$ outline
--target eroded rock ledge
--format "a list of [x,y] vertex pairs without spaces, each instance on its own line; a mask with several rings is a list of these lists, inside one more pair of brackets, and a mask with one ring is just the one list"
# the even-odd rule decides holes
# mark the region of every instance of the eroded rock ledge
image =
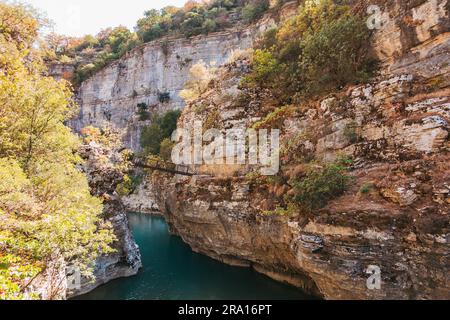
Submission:
[[[381,6],[386,23],[374,35],[374,53],[382,62],[382,76],[371,84],[352,88],[301,108],[295,116],[287,117],[283,125],[287,128],[284,139],[293,139],[311,131],[308,139],[296,139],[298,155],[329,162],[342,153],[354,158],[352,187],[342,196],[323,209],[309,214],[298,213],[288,216],[261,215],[270,205],[272,194],[266,189],[255,189],[246,178],[247,168],[241,168],[235,175],[222,177],[206,173],[192,178],[158,175],[152,180],[159,209],[164,213],[173,233],[181,236],[194,250],[229,264],[248,266],[277,280],[287,282],[328,299],[450,299],[449,262],[450,162],[449,150],[450,96],[449,80],[450,32],[449,18],[450,0],[389,1],[378,0],[373,3]],[[83,84],[80,93],[82,112],[74,125],[77,129],[90,124],[101,127],[110,125],[128,132],[125,141],[130,148],[138,149],[139,128],[143,125],[136,118],[136,103],[145,102],[155,106],[154,110],[183,107],[181,100],[173,100],[168,106],[157,102],[158,91],[170,91],[175,99],[186,78],[189,65],[201,59],[207,62],[217,60],[221,65],[232,50],[252,46],[253,32],[249,29],[243,33],[223,33],[190,41],[176,40],[169,43],[169,54],[165,55],[159,42],[147,45],[107,68]],[[215,122],[220,128],[249,127],[264,116],[263,110],[268,107],[264,92],[252,95],[249,104],[237,105],[227,96],[239,96],[238,80],[247,69],[248,60],[227,65],[211,90],[187,107],[179,124],[184,127],[197,119],[207,120],[212,114],[219,115]],[[380,266],[382,273],[382,290],[367,290],[365,269],[370,265]],[[361,194],[360,187],[369,184],[372,189],[368,195]],[[195,59],[184,64],[186,58],[193,55]]]
[[[317,159],[329,161],[343,153],[355,159],[351,174],[353,178],[352,187],[342,196],[323,209],[309,214],[299,212],[288,216],[267,215],[262,213],[274,195],[264,189],[255,189],[246,177],[249,168],[241,168],[231,175],[208,173],[201,174],[202,167],[194,168],[200,175],[193,177],[154,175],[153,180],[160,207],[166,216],[172,232],[178,235],[196,251],[226,263],[250,267],[277,280],[287,282],[328,299],[448,299],[450,295],[448,279],[449,218],[450,200],[449,132],[448,111],[450,99],[447,92],[437,99],[420,92],[423,87],[413,76],[405,75],[376,81],[372,84],[355,88],[340,96],[331,96],[285,120],[286,131],[284,139],[302,136],[302,132],[314,129],[314,140],[299,140],[298,151],[303,155],[310,153]],[[236,91],[233,66],[229,66],[217,86],[184,111],[179,127],[186,127],[219,107],[222,111],[217,123],[219,129],[227,128],[231,121],[234,127],[248,126],[257,116],[260,104],[253,104],[239,111],[240,117],[236,119],[233,104],[213,104],[231,86]],[[382,271],[382,290],[368,290],[366,269],[371,265],[379,266]],[[352,122],[359,137],[355,142],[346,133],[346,126]],[[361,194],[360,187],[370,183],[373,190],[368,195]],[[194,106],[199,102],[209,106],[202,114]]]

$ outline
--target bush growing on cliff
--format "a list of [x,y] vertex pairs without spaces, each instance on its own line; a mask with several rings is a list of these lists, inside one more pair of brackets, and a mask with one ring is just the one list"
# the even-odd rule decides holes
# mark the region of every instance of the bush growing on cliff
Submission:
[[175,145],[175,144],[171,139],[167,138],[166,138],[161,142],[160,146],[160,150],[159,154],[161,158],[165,161],[169,162],[171,161],[172,151],[172,150]]
[[143,178],[142,174],[128,174],[124,176],[122,183],[119,184],[116,188],[116,192],[121,196],[127,196],[133,193],[136,189],[142,182]]
[[115,240],[110,227],[101,217],[102,201],[92,196],[85,176],[77,167],[81,161],[76,151],[80,142],[63,123],[73,116],[75,109],[70,88],[64,81],[58,82],[52,78],[43,76],[43,67],[40,53],[35,47],[40,24],[33,11],[21,5],[12,5],[1,2],[0,9],[0,93],[0,299],[39,298],[34,296],[27,296],[27,288],[31,282],[59,259],[79,267],[87,275],[92,273],[89,267],[98,255],[111,252],[110,244]]
[[167,152],[167,142],[163,142],[167,139],[170,139],[173,132],[176,130],[178,118],[181,116],[181,111],[177,110],[173,110],[161,115],[156,115],[152,120],[152,124],[144,128],[141,135],[141,146],[143,149],[145,155],[160,155],[161,151]]
[[158,99],[160,103],[166,103],[170,102],[171,99],[170,92],[166,92],[168,91],[164,92],[159,92],[158,95]]
[[287,21],[277,29],[268,30],[268,35],[261,40],[260,49],[255,51],[253,59],[251,74],[244,78],[243,84],[259,86],[270,89],[275,96],[285,103],[289,103],[302,97],[321,95],[333,90],[339,89],[350,83],[357,83],[365,81],[371,76],[375,68],[375,62],[368,57],[368,47],[370,32],[365,23],[365,18],[354,13],[349,6],[330,0],[306,1],[300,8],[297,16]]
[[342,195],[345,191],[351,178],[347,174],[348,170],[347,165],[349,160],[341,160],[336,162],[323,165],[310,165],[305,174],[305,176],[300,178],[296,177],[291,179],[289,183],[293,187],[294,193],[289,200],[309,210],[319,209],[325,206],[331,200]]
[[252,22],[261,17],[269,8],[269,0],[216,0],[202,3],[199,2],[188,1],[183,8],[167,7],[160,10],[150,10],[144,13],[144,17],[138,20],[136,29],[139,37],[145,42],[151,41],[167,35],[182,35],[189,37],[221,30],[233,26],[232,22],[238,22],[237,17],[241,16],[245,23]]
[[145,103],[139,103],[137,106],[138,110],[139,120],[142,121],[146,121],[150,119],[150,117],[149,106]]

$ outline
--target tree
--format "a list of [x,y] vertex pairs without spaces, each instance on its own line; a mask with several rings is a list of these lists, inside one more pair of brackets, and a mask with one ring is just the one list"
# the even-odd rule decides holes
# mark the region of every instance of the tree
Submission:
[[175,143],[170,140],[172,139],[167,138],[163,140],[160,145],[160,155],[161,157],[164,161],[169,162],[171,161],[172,152],[173,146],[174,148]]
[[169,111],[162,115],[156,115],[152,120],[152,124],[144,128],[141,135],[141,145],[146,155],[162,155],[163,153],[167,156],[168,143],[163,141],[166,139],[171,139],[172,133],[176,130],[177,126],[177,122],[182,112],[178,110]]
[[91,274],[90,266],[99,254],[111,252],[109,245],[114,239],[110,227],[101,219],[102,205],[101,200],[91,196],[86,177],[75,168],[81,161],[76,152],[79,141],[63,123],[71,117],[75,110],[70,87],[65,81],[58,82],[52,78],[43,76],[44,67],[38,50],[33,47],[40,25],[34,11],[23,6],[0,3],[0,19],[1,23],[0,48],[0,137],[0,299],[13,299],[30,298],[26,293],[27,286],[34,277],[46,270],[47,266],[61,258],[67,263],[79,266],[85,275]]
[[161,128],[159,124],[154,121],[151,125],[144,128],[141,134],[141,145],[145,153],[148,154],[158,155],[160,151],[160,142],[164,139]]
[[263,14],[269,9],[270,5],[270,4],[269,0],[251,0],[247,5],[243,7],[242,12],[242,17],[248,22],[253,22],[262,17]]
[[132,33],[127,27],[121,26],[114,28],[109,35],[106,42],[110,47],[113,53],[119,55],[126,47],[128,41],[132,38]]
[[200,96],[201,94],[205,92],[209,84],[214,77],[216,70],[215,68],[207,68],[206,64],[202,60],[200,62],[192,66],[189,72],[190,74],[189,80],[186,83],[184,89],[180,92],[180,96],[187,101],[193,100]]
[[365,25],[365,18],[351,11],[350,7],[340,2],[329,0],[308,0],[301,6],[297,15],[285,22],[277,28],[269,30],[259,43],[261,50],[255,50],[252,67],[252,72],[244,78],[244,85],[257,85],[270,89],[273,96],[277,98],[281,104],[289,104],[311,96],[322,95],[352,83],[359,83],[365,81],[372,75],[376,65],[373,60],[369,58],[368,49],[370,31]]

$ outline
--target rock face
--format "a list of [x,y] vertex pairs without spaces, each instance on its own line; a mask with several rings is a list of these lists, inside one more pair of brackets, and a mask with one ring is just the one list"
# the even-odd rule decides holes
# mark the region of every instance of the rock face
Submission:
[[103,217],[106,221],[111,223],[115,236],[117,240],[112,245],[116,252],[106,255],[100,256],[95,262],[94,271],[95,281],[93,282],[89,279],[81,279],[81,288],[74,290],[70,289],[67,294],[68,298],[81,295],[89,292],[101,285],[118,278],[135,275],[142,266],[139,248],[135,242],[128,225],[128,220],[125,207],[119,197],[115,192],[117,185],[123,181],[123,174],[116,164],[122,160],[120,154],[115,153],[110,150],[91,141],[91,143],[82,147],[80,153],[86,160],[86,163],[83,169],[87,174],[90,187],[93,195],[100,197],[104,199],[104,204]]
[[[77,130],[90,125],[101,127],[109,125],[126,131],[125,142],[126,146],[133,150],[139,150],[140,146],[139,140],[141,128],[145,123],[140,122],[137,113],[139,103],[146,103],[150,108],[150,112],[182,108],[185,104],[179,95],[189,77],[189,70],[192,65],[201,61],[209,65],[222,65],[234,50],[251,48],[253,41],[253,31],[245,30],[241,31],[217,33],[207,36],[202,36],[190,39],[169,39],[153,42],[136,49],[125,57],[102,70],[82,84],[78,95],[81,108],[79,119],[72,122],[72,126]],[[162,103],[160,97],[165,94],[170,96],[170,100]]]
[[[449,95],[433,101],[411,88],[420,87],[411,75],[390,78],[368,85],[355,88],[342,96],[331,97],[317,103],[316,107],[301,112],[286,119],[283,141],[303,137],[305,132],[314,132],[315,140],[298,139],[298,151],[305,157],[309,151],[317,160],[330,161],[343,153],[355,159],[352,187],[342,196],[323,209],[310,214],[297,212],[287,216],[269,215],[263,213],[266,200],[277,196],[264,189],[255,188],[245,175],[250,171],[245,166],[230,174],[218,168],[210,173],[202,173],[202,166],[195,169],[200,175],[190,177],[155,175],[153,180],[160,205],[174,234],[179,235],[196,251],[232,265],[248,266],[275,279],[287,282],[328,299],[450,299],[448,252],[450,199],[447,185],[450,179],[449,124],[444,115],[448,110]],[[232,104],[214,105],[214,101],[220,101],[219,95],[236,86],[236,81],[228,70],[224,79],[213,89],[184,111],[179,127],[191,127],[194,121],[213,113],[214,107],[222,110],[216,123],[219,130],[227,128],[232,121],[234,127],[246,126],[258,116],[259,104],[242,109]],[[369,265],[381,268],[381,290],[369,290],[367,286]],[[199,103],[210,106],[200,115],[194,106]],[[366,186],[371,186],[367,196],[361,191]],[[348,133],[350,123],[357,137]],[[420,111],[429,108],[435,115]]]
[[393,1],[379,0],[370,3],[380,7],[380,17],[381,26],[377,31],[374,37],[374,49],[377,56],[386,66],[385,72],[399,74],[412,73],[426,77],[443,75],[449,72],[450,67],[448,63],[450,42],[448,35],[450,31],[450,20],[449,11],[450,5],[448,0],[427,0],[409,1],[397,0]]
[[[83,83],[79,91],[78,98],[81,109],[78,117],[71,122],[71,126],[78,131],[84,127],[91,125],[98,127],[111,126],[126,132],[124,139],[127,148],[137,151],[141,148],[139,142],[141,129],[147,123],[139,121],[137,104],[142,103],[148,105],[152,113],[184,107],[184,103],[179,94],[189,76],[189,69],[193,64],[202,61],[209,65],[219,66],[225,63],[234,50],[251,48],[255,39],[263,31],[274,25],[277,20],[286,20],[294,14],[298,5],[295,0],[285,4],[276,18],[267,16],[255,26],[240,30],[230,30],[205,36],[200,36],[189,39],[177,39],[171,38],[146,44],[134,50],[126,56],[105,68]],[[445,80],[442,77],[450,71],[449,56],[450,40],[448,36],[450,30],[449,1],[445,0],[394,1],[378,0],[370,4],[378,6],[380,10],[375,12],[374,54],[384,65],[384,73],[401,75],[411,73],[429,78],[434,83]],[[55,65],[50,68],[51,73],[60,78],[67,78],[73,71],[73,66]],[[360,1],[364,8],[368,6],[364,1]]]
[[72,79],[75,69],[74,65],[58,63],[55,63],[48,66],[48,75],[56,79],[57,80],[59,80],[63,79],[69,81]]
[[[294,113],[284,116],[282,143],[288,142],[293,157],[329,162],[344,154],[353,158],[351,187],[340,197],[332,201],[324,208],[311,213],[293,212],[287,215],[267,214],[265,210],[273,210],[277,192],[257,185],[247,177],[252,168],[243,166],[229,170],[222,168],[207,170],[202,166],[192,167],[195,177],[169,176],[155,173],[153,179],[160,207],[164,212],[173,233],[181,236],[194,250],[229,264],[248,266],[275,279],[287,282],[328,299],[450,299],[449,263],[450,200],[449,196],[450,166],[450,135],[449,46],[450,37],[448,26],[449,3],[445,1],[393,1],[383,6],[392,22],[384,25],[375,37],[375,49],[384,64],[380,77],[369,84],[351,88],[313,103],[298,107]],[[192,127],[195,120],[207,121],[214,114],[214,127],[220,130],[232,128],[248,128],[266,114],[265,108],[274,110],[264,92],[251,93],[248,103],[223,98],[231,93],[236,98],[244,93],[238,89],[239,79],[247,68],[244,60],[225,66],[214,88],[186,107],[178,127]],[[381,289],[370,290],[368,286],[373,265],[381,269]],[[401,21],[408,21],[411,16],[415,22],[405,26]]]
[[32,299],[33,296],[38,296],[42,300],[63,300],[67,299],[68,283],[66,263],[62,258],[55,256],[42,274],[38,275],[34,281],[30,284],[25,293],[25,297]]

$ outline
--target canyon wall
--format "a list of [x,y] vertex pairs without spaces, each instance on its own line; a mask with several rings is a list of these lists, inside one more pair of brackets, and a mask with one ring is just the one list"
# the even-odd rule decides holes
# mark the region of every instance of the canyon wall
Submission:
[[[406,74],[356,88],[344,95],[330,97],[284,120],[286,131],[281,139],[295,143],[294,156],[330,161],[345,154],[355,161],[351,169],[352,182],[347,192],[324,208],[310,213],[299,211],[282,215],[266,212],[274,209],[273,201],[278,196],[266,186],[260,186],[249,178],[254,169],[248,167],[207,169],[200,165],[190,170],[199,174],[193,177],[174,176],[153,173],[153,182],[158,200],[173,233],[178,235],[196,251],[228,264],[250,267],[277,280],[286,282],[328,299],[450,299],[450,285],[448,281],[450,189],[449,91],[438,98],[416,90],[422,83]],[[260,106],[255,98],[253,107],[237,107],[232,103],[215,105],[222,95],[235,89],[238,81],[232,78],[204,96],[197,103],[208,105],[207,110],[199,114],[192,105],[185,109],[179,127],[191,127],[194,120],[205,119],[219,107],[221,111],[216,127],[221,130],[230,127],[249,127],[258,116]],[[368,290],[366,269],[371,265],[381,268],[381,290]],[[359,138],[354,140],[347,133],[349,123],[354,129]],[[406,110],[396,109],[395,104],[405,104]],[[294,167],[286,167],[282,170],[299,170]],[[298,137],[311,136],[311,140]]]
[[114,148],[109,148],[94,142],[83,145],[80,149],[80,154],[85,161],[84,165],[82,169],[87,175],[92,194],[103,199],[103,207],[102,217],[105,223],[110,224],[116,239],[111,245],[114,252],[99,256],[94,263],[93,270],[94,279],[82,277],[81,282],[79,287],[69,287],[66,293],[68,298],[75,297],[89,292],[101,285],[118,278],[136,275],[142,266],[140,251],[138,246],[135,241],[128,224],[127,211],[116,191],[117,186],[123,181],[123,172],[124,156]]
[[[256,25],[243,29],[235,29],[187,39],[181,38],[166,38],[140,46],[119,60],[112,63],[82,83],[76,97],[80,107],[80,113],[67,124],[76,132],[87,126],[102,128],[108,127],[120,132],[125,146],[134,151],[140,150],[140,141],[141,129],[150,122],[141,120],[138,113],[138,104],[145,103],[152,114],[184,107],[184,102],[179,95],[189,77],[189,70],[194,64],[202,62],[211,67],[218,67],[224,64],[234,52],[251,48],[257,35],[276,23],[275,19],[268,14]],[[107,222],[111,223],[117,240],[114,244],[115,253],[102,256],[95,262],[94,271],[95,281],[83,278],[81,288],[74,290],[59,286],[58,297],[62,298],[82,295],[111,280],[136,274],[141,266],[140,252],[129,229],[126,212],[135,211],[153,214],[160,212],[157,204],[154,200],[153,185],[145,183],[138,187],[135,193],[127,197],[119,198],[114,189],[124,176],[111,161],[111,154],[99,145],[83,146],[82,153],[87,162],[85,168],[93,193],[105,199],[103,216]],[[57,63],[49,66],[48,75],[58,79],[70,80],[74,72],[74,66]],[[286,19],[296,11],[296,0],[286,4],[281,10],[281,19]],[[50,293],[45,292],[44,297],[49,297]],[[161,99],[162,94],[166,97],[162,103]],[[60,270],[64,279],[66,275]],[[66,284],[66,280],[59,282]]]
[[[450,50],[449,1],[378,1],[386,21],[374,35],[374,52],[383,64],[380,75],[368,84],[352,87],[307,104],[297,106],[295,113],[282,118],[282,144],[289,146],[289,156],[300,160],[298,164],[281,168],[285,172],[302,172],[302,159],[314,159],[319,163],[332,161],[344,155],[353,159],[351,167],[351,184],[347,191],[322,209],[309,212],[298,211],[281,214],[273,213],[279,193],[286,194],[290,190],[286,186],[265,184],[251,178],[255,168],[247,166],[222,167],[192,166],[190,170],[198,174],[192,177],[154,173],[152,179],[160,207],[167,219],[172,232],[178,235],[196,251],[229,264],[251,267],[277,280],[293,284],[327,299],[450,299],[449,271],[450,211]],[[214,116],[214,127],[220,130],[250,127],[265,115],[264,110],[273,108],[265,92],[245,92],[238,85],[242,76],[248,69],[249,61],[243,60],[226,65],[214,87],[185,108],[178,127],[190,128],[197,119],[209,123]],[[378,266],[381,271],[381,289],[370,290],[368,286],[368,266]],[[251,95],[247,102],[229,98]]]
[[[223,64],[234,50],[251,48],[254,35],[251,29],[239,31],[224,32],[188,39],[167,39],[151,43],[136,49],[127,56],[105,68],[83,83],[80,88],[78,95],[81,109],[79,118],[71,124],[77,130],[90,125],[101,127],[110,125],[126,131],[125,142],[126,146],[133,150],[139,150],[140,129],[147,123],[141,122],[137,113],[139,103],[144,103],[149,106],[152,113],[173,109],[180,109],[185,105],[179,94],[189,76],[189,70],[192,65],[201,61],[210,66],[219,66]],[[163,104],[159,99],[160,94],[169,94],[171,99]]]
[[376,56],[383,64],[382,73],[387,74],[401,74],[410,73],[428,78],[440,76],[447,74],[449,69],[449,45],[450,19],[449,15],[450,7],[450,2],[446,0],[411,0],[405,1],[377,0],[375,1],[361,1],[373,5],[377,5],[381,9],[370,16],[374,24],[368,21],[368,25],[374,29],[375,33],[373,39],[373,49]]
[[[184,102],[179,95],[189,77],[189,70],[192,65],[201,61],[210,66],[222,66],[234,51],[251,48],[257,36],[281,20],[285,20],[295,14],[298,6],[297,1],[292,1],[285,4],[276,17],[268,15],[256,24],[245,29],[227,31],[185,39],[169,38],[156,41],[140,46],[119,60],[106,67],[84,82],[79,89],[78,98],[81,113],[69,124],[77,131],[89,125],[100,127],[111,126],[126,132],[124,140],[127,147],[136,151],[140,149],[140,134],[142,127],[149,124],[140,120],[138,114],[138,103],[144,103],[149,106],[151,113],[184,108]],[[377,5],[380,9],[371,16],[374,20],[373,54],[382,62],[384,74],[399,74],[412,73],[430,78],[445,75],[449,68],[448,35],[450,28],[450,20],[448,16],[449,2],[445,0],[394,1],[374,0],[369,3],[365,1],[356,1],[365,10],[368,5]],[[56,65],[51,68],[51,74],[58,78],[68,78],[73,71],[72,66]],[[161,102],[162,95],[171,97],[168,101]]]
[[[142,45],[119,60],[106,67],[81,84],[77,95],[80,107],[80,114],[69,124],[77,131],[87,126],[103,127],[110,126],[125,131],[124,141],[126,146],[132,150],[136,151],[140,150],[140,134],[143,126],[148,125],[148,121],[140,121],[138,114],[138,104],[145,103],[148,107],[151,114],[176,109],[182,109],[185,104],[183,99],[179,95],[189,77],[189,70],[196,63],[203,62],[210,67],[218,67],[224,64],[234,52],[251,48],[258,35],[276,24],[276,21],[288,19],[297,11],[297,1],[292,1],[287,3],[280,9],[279,16],[266,15],[258,23],[247,28],[235,29],[189,38],[166,38]],[[68,71],[58,64],[52,68],[52,73],[61,78]],[[160,99],[164,96],[170,99]]]
[[[333,201],[326,207],[309,214],[299,212],[284,216],[265,214],[274,195],[264,188],[259,189],[247,178],[252,168],[242,167],[231,172],[214,171],[196,167],[191,170],[201,173],[193,177],[171,176],[155,173],[152,178],[152,190],[159,208],[165,215],[173,233],[178,235],[196,251],[230,264],[248,266],[275,279],[293,284],[322,297],[332,299],[450,299],[450,285],[448,281],[450,189],[449,147],[450,99],[450,0],[387,1],[374,0],[381,10],[382,24],[374,30],[373,53],[381,62],[380,76],[369,84],[360,86],[323,98],[314,105],[302,106],[295,116],[286,117],[284,139],[296,141],[295,151],[300,158],[313,158],[319,161],[332,161],[342,154],[353,158],[352,185],[343,196]],[[113,126],[126,132],[125,143],[130,149],[139,150],[140,128],[148,123],[138,121],[137,104],[143,102],[151,106],[153,112],[185,107],[178,95],[188,77],[189,66],[201,60],[208,64],[225,65],[215,87],[184,109],[179,126],[187,126],[197,119],[210,120],[213,114],[218,128],[249,127],[264,116],[261,112],[265,109],[264,92],[252,95],[250,103],[239,105],[230,97],[240,97],[239,80],[248,70],[248,61],[225,63],[233,50],[249,48],[260,30],[256,27],[238,31],[230,31],[189,39],[168,39],[144,45],[101,71],[82,84],[79,94],[81,113],[71,124],[78,130],[85,126]],[[382,290],[368,290],[366,268],[371,265],[379,266],[382,272]],[[156,208],[154,199],[142,190],[141,195],[131,201],[132,207]],[[169,92],[171,100],[161,104],[158,96]],[[262,28],[275,23],[269,18]],[[360,1],[364,11],[367,6],[367,1]],[[360,192],[364,186],[369,192]]]

